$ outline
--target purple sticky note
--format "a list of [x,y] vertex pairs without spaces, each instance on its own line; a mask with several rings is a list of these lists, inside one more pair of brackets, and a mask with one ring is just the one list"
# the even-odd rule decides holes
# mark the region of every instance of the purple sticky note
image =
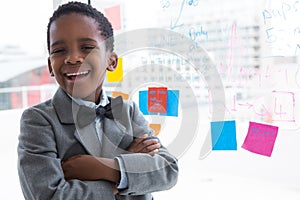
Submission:
[[278,131],[278,127],[265,124],[256,123],[254,122],[250,122],[248,132],[243,144],[242,147],[243,148],[251,152],[259,154],[266,156],[271,156]]

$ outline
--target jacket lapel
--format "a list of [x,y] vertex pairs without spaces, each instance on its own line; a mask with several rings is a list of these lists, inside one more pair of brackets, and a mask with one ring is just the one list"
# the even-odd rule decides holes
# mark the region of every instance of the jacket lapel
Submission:
[[80,128],[78,125],[77,121],[77,117],[79,109],[79,105],[74,102],[72,104],[72,108],[73,120],[75,123],[76,130],[75,132],[75,136],[78,140],[85,148],[91,155],[99,157],[101,153],[101,144],[97,135],[97,134],[94,123],[90,123],[90,124],[84,127]]
[[[74,113],[72,110],[72,106],[75,107],[72,105],[77,103],[72,103],[72,101],[70,97],[60,88],[58,88],[58,89],[54,96],[53,97],[52,103],[54,107],[59,119],[62,124],[74,124]],[[76,110],[76,105],[75,108]]]
[[79,108],[78,104],[72,101],[70,97],[60,88],[59,88],[55,94],[53,98],[53,105],[57,113],[59,119],[62,124],[71,124],[75,126],[76,127],[74,135],[75,137],[84,147],[90,154],[96,156],[100,156],[101,149],[101,145],[97,136],[96,129],[95,131],[94,123],[92,123],[85,127],[81,128],[80,128],[75,124]]
[[101,144],[97,136],[96,129],[95,131],[94,123],[92,123],[80,129],[78,127],[75,132],[75,136],[79,141],[91,155],[99,157],[101,154]]
[[59,87],[53,98],[53,105],[57,113],[59,119],[62,124],[66,124],[74,125],[76,128],[74,135],[75,137],[84,147],[91,155],[98,156],[112,157],[117,155],[126,150],[133,140],[132,131],[125,127],[128,124],[121,119],[126,115],[128,115],[127,107],[124,106],[123,99],[121,105],[119,99],[110,98],[114,111],[113,112],[115,119],[104,118],[103,123],[103,129],[102,144],[100,144],[93,122],[86,127],[80,128],[76,125],[76,121],[77,115],[79,108],[78,104],[72,101],[70,97]]
[[122,119],[127,119],[126,115],[128,111],[126,110],[127,108],[124,103],[122,99],[121,100],[116,98],[109,98],[111,102],[114,119],[112,120],[113,119],[104,118],[103,123],[103,132],[102,155],[105,156],[115,156],[125,151],[133,140],[132,131],[127,129],[128,123],[129,122],[125,123]]

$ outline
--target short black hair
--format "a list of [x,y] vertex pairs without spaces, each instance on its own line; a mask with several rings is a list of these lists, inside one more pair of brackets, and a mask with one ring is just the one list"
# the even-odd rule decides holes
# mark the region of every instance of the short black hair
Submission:
[[92,18],[98,23],[98,27],[100,31],[106,42],[106,50],[108,50],[113,51],[114,47],[114,42],[112,25],[111,24],[105,16],[101,12],[94,8],[90,5],[80,2],[77,2],[73,1],[59,6],[54,12],[52,16],[49,20],[47,27],[47,48],[49,53],[50,51],[50,35],[49,30],[52,23],[60,17],[67,14],[74,13],[81,14]]

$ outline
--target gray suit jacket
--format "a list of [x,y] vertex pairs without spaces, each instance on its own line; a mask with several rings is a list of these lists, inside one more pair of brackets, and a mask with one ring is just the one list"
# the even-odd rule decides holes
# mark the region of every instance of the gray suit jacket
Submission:
[[[99,141],[95,138],[86,137],[87,134],[97,137],[93,123],[82,128],[77,127],[76,116],[79,108],[60,87],[52,99],[23,111],[21,122],[18,150],[18,169],[20,182],[25,199],[32,200],[40,199],[45,200],[78,200],[87,199],[94,200],[99,199],[106,200],[117,199],[148,200],[152,199],[151,192],[165,190],[169,189],[176,184],[178,175],[178,167],[176,158],[169,153],[166,148],[161,147],[158,153],[153,156],[139,153],[135,154],[126,154],[124,150],[130,145],[134,138],[145,133],[152,134],[152,130],[148,128],[148,124],[140,112],[136,104],[130,101],[124,101],[120,111],[122,116],[114,120],[105,118],[103,124],[103,135],[101,147]],[[96,181],[86,181],[74,180],[66,181],[61,167],[61,162],[77,154],[89,154],[103,157],[112,158],[119,157],[123,163],[128,180],[128,188],[121,190],[117,196],[113,195],[111,183],[102,180]],[[112,103],[115,99],[111,99]]]

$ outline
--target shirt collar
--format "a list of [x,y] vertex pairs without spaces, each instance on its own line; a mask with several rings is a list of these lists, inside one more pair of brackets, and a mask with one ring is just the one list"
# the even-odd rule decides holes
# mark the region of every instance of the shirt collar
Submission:
[[78,104],[78,105],[82,105],[95,109],[100,106],[106,106],[109,102],[109,100],[105,90],[103,88],[100,96],[100,100],[99,104],[96,105],[94,102],[84,100],[80,98],[76,98],[68,94],[72,100]]

